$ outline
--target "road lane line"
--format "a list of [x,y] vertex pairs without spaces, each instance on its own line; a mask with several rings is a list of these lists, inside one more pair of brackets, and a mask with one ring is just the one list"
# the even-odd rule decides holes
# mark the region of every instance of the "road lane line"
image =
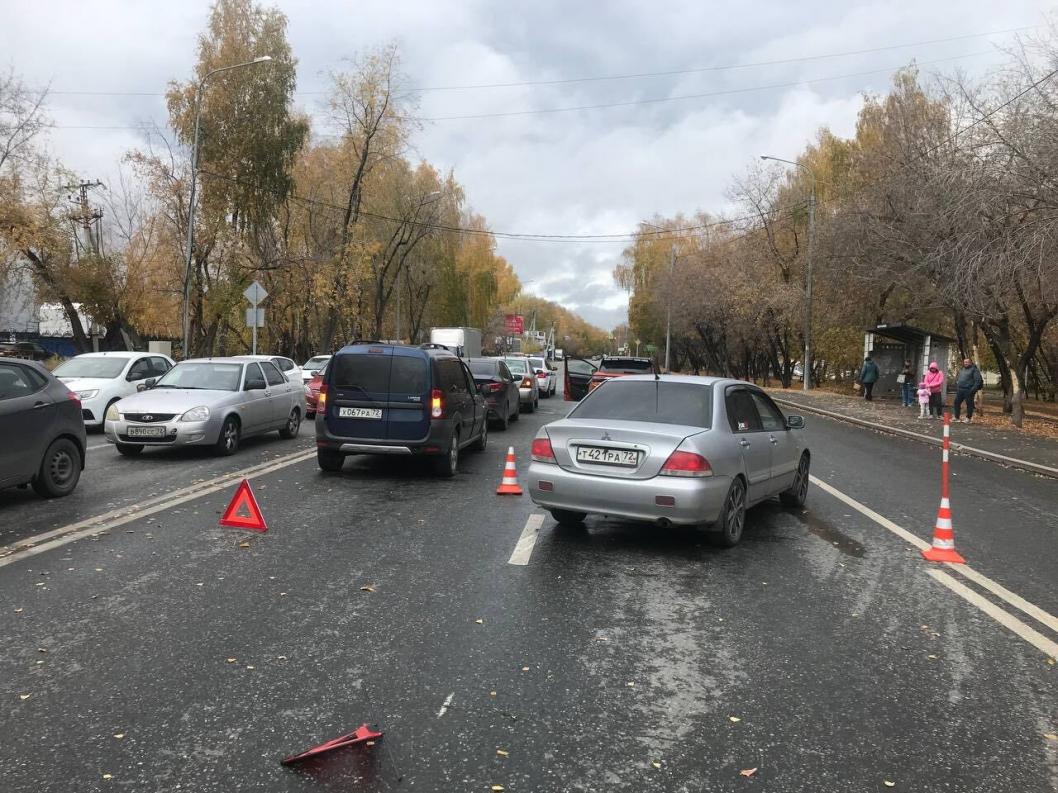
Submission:
[[529,516],[516,545],[508,561],[512,565],[526,566],[528,563],[544,520],[544,515],[540,513],[534,513]]
[[[1030,602],[967,565],[946,563],[947,567],[984,588],[1010,605],[1058,633],[1058,618]],[[876,522],[909,543],[922,550],[930,547],[930,544],[866,506],[813,475],[810,480],[823,490]]]
[[114,445],[108,442],[99,444],[95,445],[86,447],[86,451],[90,451],[105,448],[109,446],[113,446]]
[[316,454],[314,450],[292,454],[223,475],[201,483],[146,500],[140,503],[89,518],[0,548],[0,567],[37,555],[85,537],[120,526],[221,490],[238,481],[255,478],[313,458]]
[[1038,632],[1031,627],[944,572],[935,568],[926,570],[930,576],[1004,626],[1051,658],[1058,658],[1058,644]]
[[438,712],[437,717],[439,719],[443,717],[447,711],[453,700],[454,696],[454,691],[447,696]]

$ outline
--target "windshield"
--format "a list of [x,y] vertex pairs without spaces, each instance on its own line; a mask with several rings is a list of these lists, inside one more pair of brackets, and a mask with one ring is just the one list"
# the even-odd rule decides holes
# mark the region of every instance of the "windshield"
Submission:
[[512,373],[519,374],[525,374],[529,372],[527,359],[521,358],[513,358],[504,360]]
[[603,358],[599,371],[607,372],[631,374],[636,373],[649,373],[653,371],[651,360],[628,358]]
[[119,376],[128,362],[127,358],[95,356],[79,356],[65,362],[56,368],[52,373],[58,378],[104,378],[111,379]]
[[572,419],[605,419],[650,422],[706,428],[711,427],[712,405],[712,386],[693,383],[680,383],[668,381],[633,381],[622,379],[615,379],[592,391],[568,416]]
[[320,370],[329,359],[329,356],[317,356],[306,361],[302,368],[307,371]]
[[232,391],[238,391],[240,383],[242,366],[240,364],[203,362],[183,362],[178,364],[158,380],[156,388],[175,388]]

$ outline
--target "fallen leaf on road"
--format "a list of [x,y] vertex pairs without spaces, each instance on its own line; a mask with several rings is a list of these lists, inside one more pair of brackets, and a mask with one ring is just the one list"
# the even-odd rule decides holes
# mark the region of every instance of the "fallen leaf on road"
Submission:
[[883,780],[883,784],[887,787],[895,787],[895,782],[888,780]]
[[744,769],[739,772],[742,776],[746,777],[750,777],[754,775],[758,769],[755,766],[754,768]]
[[46,653],[48,652],[46,648],[38,648],[38,652],[41,653]]
[[278,657],[277,655],[277,660],[286,660],[287,658],[287,656],[283,655],[279,655]]
[[733,716],[729,716],[729,720],[733,723],[738,723],[742,720],[741,719],[740,717]]
[[117,739],[121,739],[123,738],[125,734],[123,733],[117,733],[112,736]]
[[493,697],[497,696],[497,692],[495,691],[490,691],[489,694],[492,698]]
[[501,785],[495,784],[493,785],[492,785],[490,789],[497,792],[504,791],[504,787]]
[[483,624],[483,619],[477,619],[473,622],[475,622],[475,624]]
[[102,775],[102,779],[107,780],[109,780],[113,778],[111,774],[107,773],[106,773]]
[[935,655],[931,654],[926,657],[929,659],[935,659],[938,657]]
[[26,693],[28,694],[20,694],[19,696],[20,700],[26,700],[30,698],[31,694]]
[[496,752],[497,755],[503,757],[507,757],[509,756],[509,752],[505,750],[501,749],[497,749]]
[[251,665],[247,665],[245,668],[248,670],[254,670],[255,668],[255,666]]
[[1043,737],[1048,740],[1054,741],[1058,741],[1058,734],[1050,733],[1046,733]]
[[14,609],[14,613],[18,614],[23,612],[23,608],[21,607]]
[[234,657],[230,657],[226,659],[226,663],[232,664],[230,663],[235,663],[237,659]]
[[652,761],[651,764],[654,768],[659,769],[663,766],[661,763],[656,761]]
[[250,543],[244,541],[239,544],[240,549],[241,548],[250,548]]
[[634,687],[635,685],[634,681],[631,681],[626,684],[629,687]]
[[40,587],[41,587],[45,586],[45,582],[38,582],[34,585]]
[[1057,661],[1053,658],[1048,658],[1046,662],[1050,665],[1055,665]]
[[530,667],[526,666],[524,666],[521,671],[526,672],[530,671]]
[[367,592],[374,592],[375,588],[371,585],[360,586],[360,591]]

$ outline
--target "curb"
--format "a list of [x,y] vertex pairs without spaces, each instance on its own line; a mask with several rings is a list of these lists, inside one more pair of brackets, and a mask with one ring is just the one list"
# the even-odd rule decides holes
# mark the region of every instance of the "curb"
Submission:
[[[852,417],[839,413],[772,396],[775,402],[793,408],[888,434],[904,437],[938,447],[942,446],[942,440],[928,435]],[[950,449],[988,461],[1010,466],[1047,477],[1058,479],[1058,468],[1031,462],[957,443],[951,442]]]

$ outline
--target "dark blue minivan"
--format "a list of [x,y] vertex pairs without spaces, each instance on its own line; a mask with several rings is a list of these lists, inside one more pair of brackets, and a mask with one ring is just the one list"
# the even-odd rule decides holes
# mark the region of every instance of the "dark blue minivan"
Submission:
[[339,350],[330,360],[320,390],[316,417],[317,455],[319,467],[325,471],[340,471],[346,456],[357,454],[378,455],[431,455],[437,474],[450,477],[457,473],[459,452],[468,445],[482,451],[487,445],[487,407],[465,362],[446,349],[431,346],[417,347],[381,343],[355,342]]

